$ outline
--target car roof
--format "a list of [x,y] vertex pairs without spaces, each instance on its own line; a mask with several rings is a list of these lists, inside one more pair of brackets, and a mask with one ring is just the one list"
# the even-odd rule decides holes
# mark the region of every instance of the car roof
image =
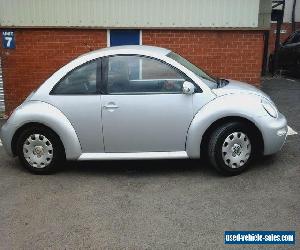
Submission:
[[171,52],[171,51],[165,48],[153,46],[143,45],[125,45],[121,46],[116,46],[104,48],[92,51],[84,54],[78,57],[88,56],[92,56],[91,55],[100,53],[119,54],[127,54],[132,53],[141,54],[145,54],[143,53],[149,54],[149,53],[158,55],[163,56]]

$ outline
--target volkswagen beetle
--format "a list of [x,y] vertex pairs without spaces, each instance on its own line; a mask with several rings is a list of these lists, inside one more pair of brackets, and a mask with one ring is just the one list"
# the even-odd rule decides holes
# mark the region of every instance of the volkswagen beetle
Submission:
[[4,147],[10,155],[19,157],[25,167],[33,173],[48,173],[58,168],[62,160],[102,160],[198,158],[205,155],[215,168],[226,175],[234,175],[244,171],[254,157],[261,154],[266,155],[274,154],[281,149],[287,135],[287,123],[285,117],[279,112],[269,96],[253,86],[238,81],[214,78],[179,55],[167,49],[148,46],[121,46],[97,50],[80,56],[57,71],[24,101],[10,116],[1,129],[1,136]]

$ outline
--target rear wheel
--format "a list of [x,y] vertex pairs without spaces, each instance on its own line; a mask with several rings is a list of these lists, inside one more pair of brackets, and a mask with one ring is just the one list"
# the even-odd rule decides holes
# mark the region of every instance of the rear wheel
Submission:
[[250,128],[242,123],[238,122],[230,122],[232,123],[227,123],[216,129],[212,134],[209,141],[208,150],[208,156],[211,163],[217,170],[223,174],[228,175],[235,175],[240,173],[244,171],[253,157],[254,153],[254,137],[253,133]]
[[58,166],[64,159],[64,149],[60,140],[58,136],[54,132],[47,128],[43,127],[37,127],[33,128],[28,128],[23,131],[20,136],[17,143],[17,149],[19,158],[23,165],[27,169],[31,172],[38,174],[47,174],[52,172],[56,170]]

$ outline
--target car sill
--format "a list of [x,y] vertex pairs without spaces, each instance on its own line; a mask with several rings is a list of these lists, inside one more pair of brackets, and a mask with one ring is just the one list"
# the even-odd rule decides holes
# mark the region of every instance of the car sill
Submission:
[[78,160],[132,160],[153,159],[181,159],[188,158],[187,152],[183,151],[175,151],[171,152],[148,152],[128,153],[82,153]]

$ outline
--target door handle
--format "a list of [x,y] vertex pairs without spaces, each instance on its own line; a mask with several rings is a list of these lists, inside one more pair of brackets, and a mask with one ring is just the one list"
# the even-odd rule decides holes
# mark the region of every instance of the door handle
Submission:
[[105,105],[102,107],[105,109],[115,109],[120,108],[115,104],[113,103],[109,103]]

